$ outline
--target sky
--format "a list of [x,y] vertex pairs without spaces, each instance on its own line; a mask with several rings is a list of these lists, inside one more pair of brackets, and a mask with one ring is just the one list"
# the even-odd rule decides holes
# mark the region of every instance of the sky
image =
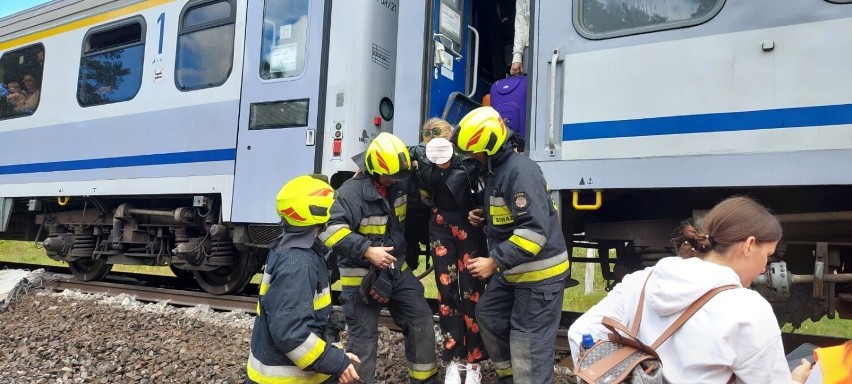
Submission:
[[0,0],[0,17],[4,17],[22,10],[30,8],[39,4],[45,3],[50,1],[44,0]]

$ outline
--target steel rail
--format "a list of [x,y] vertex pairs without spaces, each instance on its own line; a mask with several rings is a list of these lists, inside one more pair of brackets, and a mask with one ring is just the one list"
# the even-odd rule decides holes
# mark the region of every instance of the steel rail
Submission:
[[254,314],[257,302],[256,298],[244,296],[223,295],[219,296],[201,292],[140,286],[105,282],[88,282],[78,281],[69,276],[54,275],[58,279],[47,279],[43,280],[43,286],[52,290],[61,291],[66,289],[79,291],[85,293],[103,293],[111,296],[115,296],[123,293],[129,295],[134,296],[137,300],[145,302],[167,302],[172,305],[185,306],[207,305],[214,309],[228,311],[240,311]]

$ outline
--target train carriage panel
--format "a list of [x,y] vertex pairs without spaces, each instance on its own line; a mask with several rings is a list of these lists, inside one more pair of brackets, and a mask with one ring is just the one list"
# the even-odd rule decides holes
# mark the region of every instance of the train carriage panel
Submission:
[[[625,6],[634,13],[644,12],[647,18],[688,19],[700,12],[709,18],[701,24],[645,33],[601,38],[585,30],[605,27],[584,25],[593,21],[604,23],[606,13],[615,10],[590,8],[615,4],[609,1],[590,0],[571,3],[542,0],[538,14],[536,88],[534,158],[545,162],[551,186],[558,189],[633,188],[688,186],[820,184],[830,179],[835,183],[852,181],[838,165],[849,159],[852,146],[852,96],[848,91],[852,73],[843,69],[852,58],[851,53],[833,47],[852,43],[852,7],[817,1],[812,3],[790,2],[782,7],[768,2],[676,1],[683,9],[650,5],[646,2],[627,2]],[[717,169],[730,169],[740,164],[763,175],[720,175]],[[714,176],[696,178],[693,167],[700,167]],[[555,72],[549,63],[555,49],[559,51]],[[548,126],[551,96],[554,102],[552,125]],[[576,7],[586,6],[585,19]],[[574,23],[565,23],[570,14],[575,16]]]
[[[85,11],[41,14],[34,18],[48,19],[0,45],[7,50],[33,43],[43,44],[45,54],[41,101],[33,115],[6,119],[0,122],[0,196],[107,195],[157,193],[203,193],[222,194],[226,208],[222,215],[229,217],[233,181],[241,68],[230,61],[209,67],[227,66],[222,85],[196,90],[181,89],[174,77],[203,68],[201,62],[219,62],[195,56],[196,63],[185,61],[176,69],[177,37],[179,33],[189,39],[198,37],[180,30],[182,10],[188,2],[160,0],[143,2],[108,2]],[[81,102],[75,93],[80,78],[81,52],[85,59],[89,35],[97,29],[137,18],[142,28],[145,55],[140,68],[123,68],[142,73],[137,94],[127,101],[105,104]],[[245,6],[239,1],[232,1],[233,57],[240,58],[242,54]],[[222,51],[213,49],[211,55]]]

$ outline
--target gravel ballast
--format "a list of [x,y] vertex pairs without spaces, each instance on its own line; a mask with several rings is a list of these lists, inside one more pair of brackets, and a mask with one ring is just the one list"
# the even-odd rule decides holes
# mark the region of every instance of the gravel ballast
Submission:
[[[206,307],[178,308],[162,304],[143,304],[126,295],[115,296],[91,295],[68,291],[57,293],[41,290],[30,290],[0,315],[0,383],[246,383],[245,365],[254,318],[248,314],[215,312]],[[402,335],[382,328],[380,332],[379,359],[375,384],[407,383],[407,372],[404,356]],[[496,383],[496,377],[489,363],[484,362],[482,383]],[[557,375],[556,383],[573,383],[566,375]]]

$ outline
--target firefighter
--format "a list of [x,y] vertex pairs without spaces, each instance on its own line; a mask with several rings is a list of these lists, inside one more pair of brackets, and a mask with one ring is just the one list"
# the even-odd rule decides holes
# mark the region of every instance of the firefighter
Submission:
[[569,266],[568,255],[558,216],[540,169],[535,162],[513,150],[507,139],[510,134],[497,111],[490,107],[481,107],[472,111],[461,120],[453,136],[453,143],[459,152],[468,153],[485,167],[483,208],[471,210],[467,218],[475,226],[487,225],[488,256],[471,259],[467,267],[474,276],[484,279],[492,277],[477,305],[476,313],[484,343],[494,365],[501,383],[552,383],[556,335],[562,307],[563,285]]
[[340,297],[349,332],[347,349],[358,356],[362,362],[357,368],[358,375],[367,383],[372,383],[375,375],[378,334],[378,317],[383,305],[387,305],[394,322],[402,329],[405,336],[405,352],[410,383],[435,383],[437,371],[432,313],[424,297],[423,287],[406,266],[404,228],[409,202],[418,201],[418,190],[409,180],[412,166],[408,150],[401,140],[389,133],[380,133],[370,144],[363,157],[362,172],[342,184],[332,208],[328,227],[319,235],[319,239],[337,254],[342,290]]
[[324,247],[316,239],[320,228],[328,221],[335,191],[325,182],[310,176],[300,176],[290,181],[280,191],[276,200],[278,214],[284,221],[284,231],[271,245],[261,284],[247,367],[247,376],[252,383],[355,383],[359,377],[353,365],[360,363],[357,357],[322,340],[332,309],[327,266],[322,251]]

